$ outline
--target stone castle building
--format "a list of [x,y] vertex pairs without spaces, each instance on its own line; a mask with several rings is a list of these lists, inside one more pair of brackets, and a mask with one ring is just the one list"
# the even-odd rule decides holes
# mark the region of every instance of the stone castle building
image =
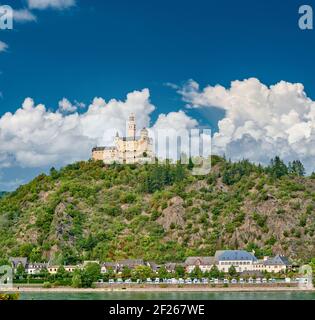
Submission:
[[148,131],[145,127],[140,132],[140,136],[136,136],[136,122],[135,115],[131,114],[128,121],[127,126],[127,137],[119,137],[118,131],[114,140],[114,146],[102,146],[96,147],[92,149],[92,160],[102,160],[108,164],[116,162],[117,163],[125,163],[129,164],[150,162],[154,159],[152,139],[149,138]]

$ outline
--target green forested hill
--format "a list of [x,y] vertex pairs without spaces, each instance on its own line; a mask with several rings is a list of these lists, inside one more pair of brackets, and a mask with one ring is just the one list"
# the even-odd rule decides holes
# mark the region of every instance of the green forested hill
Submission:
[[214,155],[213,160],[213,168],[210,174],[205,176],[192,176],[188,166],[178,165],[116,165],[106,166],[101,162],[81,162],[70,165],[58,171],[51,169],[50,175],[41,175],[28,184],[0,199],[0,257],[15,256],[27,256],[31,261],[49,260],[58,263],[75,263],[82,260],[113,260],[123,258],[142,258],[159,262],[180,261],[190,255],[212,255],[218,249],[239,249],[255,250],[257,256],[279,253],[285,254],[294,259],[305,260],[315,256],[315,176],[303,177],[303,169],[298,161],[288,167],[277,157],[267,169],[247,162],[231,163]]

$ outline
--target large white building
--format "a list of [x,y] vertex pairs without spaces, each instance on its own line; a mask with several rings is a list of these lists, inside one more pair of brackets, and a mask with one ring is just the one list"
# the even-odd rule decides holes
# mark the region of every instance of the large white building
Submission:
[[128,121],[127,126],[127,137],[120,137],[118,133],[114,139],[114,146],[102,146],[96,147],[92,149],[92,160],[102,160],[105,164],[116,163],[125,163],[129,164],[150,162],[154,160],[153,147],[152,141],[149,137],[148,130],[144,127],[140,132],[140,136],[137,136],[136,123],[135,115],[131,114]]
[[290,264],[289,260],[285,257],[280,255],[276,255],[275,257],[264,257],[264,259],[260,260],[257,261],[253,266],[253,270],[263,271],[272,272],[276,273],[286,271]]
[[237,273],[257,271],[260,272],[266,271],[269,272],[277,273],[286,271],[290,266],[290,263],[287,258],[279,255],[270,258],[265,256],[264,259],[260,260],[257,259],[254,254],[243,250],[217,250],[214,257],[188,257],[185,262],[185,267],[187,272],[190,272],[194,270],[194,268],[199,267],[203,272],[210,271],[212,267],[216,266],[219,271],[227,273],[232,266],[235,268]]
[[215,255],[215,261],[217,262],[217,266],[219,270],[219,271],[228,272],[230,267],[234,266],[237,272],[253,271],[254,269],[254,264],[258,261],[256,257],[251,253],[243,250],[225,250],[223,251],[217,251]]

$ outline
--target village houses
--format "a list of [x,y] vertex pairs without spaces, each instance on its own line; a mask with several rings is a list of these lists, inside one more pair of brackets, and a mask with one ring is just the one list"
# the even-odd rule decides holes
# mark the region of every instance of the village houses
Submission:
[[[209,272],[215,265],[220,272],[228,273],[232,265],[238,273],[255,272],[262,272],[277,273],[284,272],[290,269],[291,264],[287,258],[278,254],[274,257],[265,257],[262,259],[257,259],[254,254],[243,250],[217,250],[214,256],[202,257],[188,257],[184,263],[179,263],[171,262],[164,265],[167,271],[171,273],[175,272],[176,266],[180,265],[184,267],[186,272],[190,273],[197,267],[203,272]],[[101,265],[101,273],[106,273],[110,270],[118,274],[122,272],[124,267],[126,267],[132,270],[139,266],[146,266],[151,268],[153,272],[158,272],[160,266],[154,262],[146,262],[142,259],[128,259],[115,262],[105,262],[101,263],[98,261],[85,261],[81,264],[77,265],[67,265],[63,266],[66,271],[71,273],[78,269],[83,269],[89,263],[96,263]],[[32,275],[40,273],[44,268],[51,274],[55,274],[58,272],[59,266],[53,265],[46,263],[29,263],[26,257],[9,258],[15,273],[19,265],[20,265],[24,268],[26,273]]]

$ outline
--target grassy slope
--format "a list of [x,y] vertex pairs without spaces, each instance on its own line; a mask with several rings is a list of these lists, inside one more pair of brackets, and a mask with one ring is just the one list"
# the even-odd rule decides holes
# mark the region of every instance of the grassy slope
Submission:
[[[57,262],[74,263],[79,260],[86,259],[112,260],[120,258],[143,258],[160,262],[181,260],[190,255],[212,255],[217,249],[230,248],[255,249],[257,255],[276,253],[283,253],[295,259],[306,260],[315,256],[314,234],[315,230],[315,179],[286,176],[279,179],[273,179],[263,170],[253,165],[246,165],[246,173],[236,174],[232,184],[227,185],[222,177],[229,170],[229,164],[215,156],[213,170],[209,176],[194,177],[185,167],[185,179],[168,181],[160,191],[154,191],[161,172],[152,172],[152,166],[129,166],[105,167],[101,162],[82,162],[70,165],[58,172],[53,170],[50,176],[41,175],[28,184],[0,200],[0,256],[17,255],[27,256],[32,260],[51,259]],[[171,175],[178,175],[177,169],[171,169]],[[152,190],[148,191],[148,182]]]

